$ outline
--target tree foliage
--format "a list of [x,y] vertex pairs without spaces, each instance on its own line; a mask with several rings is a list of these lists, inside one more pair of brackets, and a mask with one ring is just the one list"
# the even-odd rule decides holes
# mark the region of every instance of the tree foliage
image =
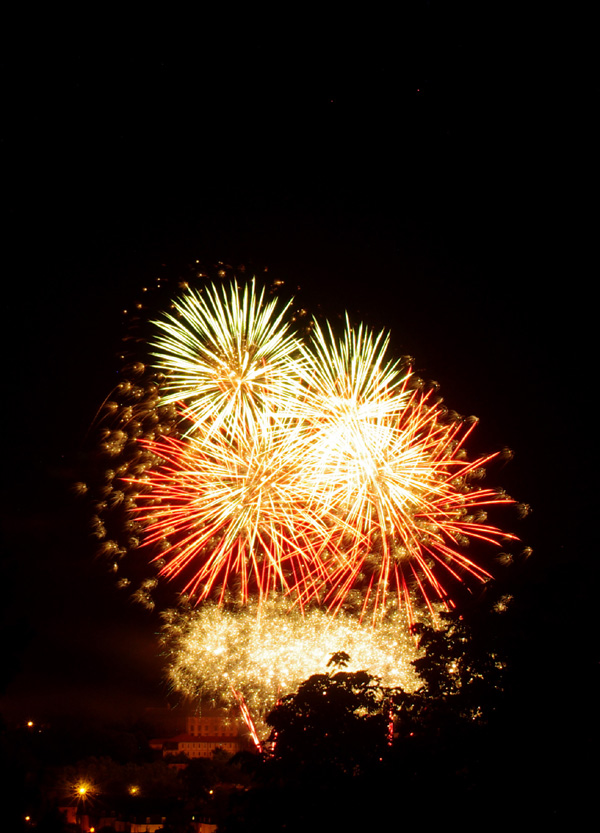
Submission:
[[367,671],[350,672],[343,670],[350,659],[344,651],[332,655],[328,664],[332,671],[310,677],[292,694],[285,696],[266,719],[271,728],[271,747],[256,770],[256,787],[238,799],[232,813],[220,824],[219,831],[286,830],[376,829],[373,825],[389,826],[390,800],[401,799],[394,812],[405,824],[441,823],[460,795],[483,808],[489,789],[485,774],[490,758],[490,726],[501,696],[504,665],[491,633],[484,626],[474,633],[462,617],[451,615],[437,629],[421,625],[415,630],[422,653],[414,663],[422,682],[416,693],[387,687]]
[[400,692],[394,696],[397,717],[396,724],[400,737],[423,735],[438,737],[446,732],[470,725],[482,726],[488,723],[495,713],[503,691],[503,678],[506,664],[488,633],[474,631],[462,617],[449,613],[445,618],[444,626],[439,628],[423,625],[415,626],[422,655],[412,662],[423,683],[415,693]]
[[301,685],[296,693],[284,697],[267,718],[267,722],[272,728],[272,760],[290,770],[320,778],[325,770],[330,774],[359,774],[381,757],[387,743],[389,719],[390,693],[381,684],[379,679],[365,671],[354,672],[338,671],[331,674],[313,675]]

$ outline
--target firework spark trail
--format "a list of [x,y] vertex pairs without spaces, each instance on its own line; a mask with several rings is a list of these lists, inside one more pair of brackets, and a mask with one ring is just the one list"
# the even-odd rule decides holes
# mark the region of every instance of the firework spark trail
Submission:
[[263,750],[263,746],[259,738],[256,725],[249,710],[242,693],[238,691],[232,686],[230,686],[233,695],[238,705],[240,712],[248,730],[253,743],[260,754]]

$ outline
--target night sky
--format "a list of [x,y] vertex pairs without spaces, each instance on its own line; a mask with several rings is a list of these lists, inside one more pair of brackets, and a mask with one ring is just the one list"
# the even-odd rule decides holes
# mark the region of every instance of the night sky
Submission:
[[151,32],[78,22],[72,39],[53,18],[49,38],[40,20],[34,33],[18,26],[4,61],[8,119],[4,131],[4,371],[3,584],[5,651],[0,711],[15,720],[34,712],[127,715],[166,698],[156,640],[160,617],[130,603],[93,553],[84,506],[70,492],[86,454],[86,434],[103,399],[118,381],[122,313],[158,275],[182,276],[196,259],[266,268],[314,311],[344,312],[391,331],[393,352],[415,356],[417,372],[438,381],[448,406],[481,419],[474,446],[483,451],[511,447],[515,458],[498,475],[499,484],[535,510],[517,531],[535,551],[518,579],[523,598],[531,599],[537,669],[556,668],[541,688],[576,673],[588,686],[594,669],[589,650],[593,617],[592,476],[587,463],[595,416],[586,385],[591,313],[574,250],[567,170],[553,128],[564,92],[530,35],[490,11],[473,20],[465,5],[417,2],[402,25],[384,20],[306,18],[272,28],[206,20],[196,29],[182,20],[169,32],[154,19]]

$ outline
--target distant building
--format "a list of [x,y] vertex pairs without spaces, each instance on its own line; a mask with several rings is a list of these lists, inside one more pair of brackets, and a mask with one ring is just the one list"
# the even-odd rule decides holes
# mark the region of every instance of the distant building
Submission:
[[90,819],[87,813],[82,815],[80,807],[70,805],[68,806],[58,806],[59,813],[64,814],[65,823],[78,827],[83,833],[87,833],[91,830]]
[[98,828],[109,827],[117,833],[156,833],[156,831],[163,830],[166,822],[166,817],[156,816],[151,816],[144,819],[133,819],[126,820],[109,817],[100,818],[98,822]]
[[167,738],[157,738],[150,741],[151,748],[161,752],[165,758],[183,755],[189,759],[200,758],[211,758],[215,749],[221,749],[230,756],[248,747],[238,716],[223,709],[207,709],[200,715],[188,716],[186,722],[186,732]]

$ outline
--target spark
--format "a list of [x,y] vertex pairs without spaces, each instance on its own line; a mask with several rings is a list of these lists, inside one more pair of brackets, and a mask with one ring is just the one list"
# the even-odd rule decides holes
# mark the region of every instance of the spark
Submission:
[[280,696],[295,690],[303,680],[315,673],[322,673],[331,654],[342,649],[351,656],[347,670],[367,669],[389,686],[401,686],[406,690],[415,690],[419,680],[410,663],[418,651],[401,612],[392,609],[377,628],[361,623],[357,617],[341,612],[334,618],[323,607],[312,607],[301,612],[280,595],[259,603],[253,600],[242,606],[229,607],[207,602],[196,609],[185,611],[168,611],[165,615],[164,639],[170,661],[170,680],[172,687],[191,698],[202,697],[234,704],[233,690],[240,692],[258,725]]

